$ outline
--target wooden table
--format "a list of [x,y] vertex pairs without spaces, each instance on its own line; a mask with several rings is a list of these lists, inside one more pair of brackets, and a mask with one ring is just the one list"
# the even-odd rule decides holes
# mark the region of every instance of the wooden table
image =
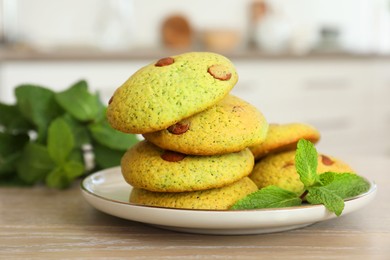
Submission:
[[160,229],[140,223],[124,220],[99,212],[88,204],[83,198],[76,182],[73,188],[62,191],[48,189],[43,187],[25,188],[0,188],[0,259],[41,259],[56,258],[67,259],[71,258],[88,259],[214,259],[390,259],[390,159],[378,157],[351,158],[349,162],[363,175],[375,181],[379,188],[375,202],[358,211],[338,218],[315,224],[305,228],[284,232],[259,235],[231,236],[218,236],[181,233]]

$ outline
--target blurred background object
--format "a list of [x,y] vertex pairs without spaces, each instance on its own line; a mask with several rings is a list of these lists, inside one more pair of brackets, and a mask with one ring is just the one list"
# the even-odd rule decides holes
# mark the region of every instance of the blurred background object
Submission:
[[283,53],[288,52],[292,34],[292,24],[289,20],[285,13],[277,7],[273,6],[266,2],[262,2],[263,10],[262,16],[257,18],[254,34],[256,47],[259,49],[273,54],[278,53]]
[[259,24],[266,14],[267,12],[267,3],[263,0],[253,0],[251,4],[250,2],[249,8],[249,12],[248,39],[248,47],[251,48],[255,48],[256,46],[256,32],[258,28],[257,28]]
[[[107,0],[102,2],[98,6],[96,20],[94,25],[91,25],[97,36],[97,46],[104,50],[113,51],[130,49],[134,40],[135,27],[134,20],[134,5],[132,0]],[[84,20],[80,20],[81,25]],[[81,47],[84,43],[80,43]]]
[[325,26],[320,29],[320,33],[319,40],[316,47],[315,48],[317,51],[324,52],[340,51],[342,49],[340,46],[340,41],[339,36],[340,38],[340,32],[337,27],[331,26]]
[[191,47],[193,40],[193,31],[191,27],[190,23],[185,16],[178,14],[174,15],[170,15],[163,21],[162,26],[162,39],[164,47],[172,48],[187,49]]
[[1,34],[1,39],[0,43],[5,45],[14,43],[18,41],[18,6],[18,1],[8,0],[2,0],[1,11],[1,23],[2,27]]
[[229,29],[210,29],[203,32],[203,36],[202,38],[203,42],[204,50],[221,52],[225,53],[231,51],[236,51],[239,47],[241,43],[241,36],[239,30]]

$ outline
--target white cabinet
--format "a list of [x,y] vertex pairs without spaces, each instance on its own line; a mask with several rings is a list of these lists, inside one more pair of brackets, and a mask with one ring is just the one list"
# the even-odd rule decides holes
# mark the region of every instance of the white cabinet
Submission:
[[370,60],[305,60],[274,60],[258,60],[234,61],[239,72],[240,79],[233,91],[233,93],[247,100],[258,107],[264,114],[269,122],[279,123],[294,122],[305,122],[316,126],[322,134],[322,138],[319,144],[320,148],[330,152],[349,153],[365,153],[367,148],[365,139],[375,132],[371,127],[373,122],[372,117],[374,103],[378,102],[375,98],[375,90],[373,79],[374,69]]
[[378,134],[374,136],[375,140],[380,146],[380,148],[384,150],[384,153],[390,156],[390,137],[389,139],[390,131],[390,61],[375,61],[374,66],[376,75],[372,78],[372,82],[375,82],[375,87],[374,96],[376,101],[373,105],[372,122],[371,128],[375,130]]
[[366,87],[364,83],[368,78],[365,74],[366,66],[362,66],[353,62],[339,62],[305,61],[297,62],[287,61],[283,62],[279,61],[248,61],[246,62],[236,62],[240,77],[239,82],[235,88],[234,93],[241,95],[266,112],[269,116],[271,121],[290,121],[296,119],[303,119],[315,122],[319,119],[333,121],[339,118],[343,119],[350,118],[365,110],[360,104],[366,97],[371,95],[371,89]]

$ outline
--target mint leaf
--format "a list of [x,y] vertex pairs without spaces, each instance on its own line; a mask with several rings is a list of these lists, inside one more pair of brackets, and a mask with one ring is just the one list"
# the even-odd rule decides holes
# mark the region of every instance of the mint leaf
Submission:
[[18,163],[17,168],[18,177],[27,183],[32,184],[37,182],[43,180],[48,173],[56,166],[53,161],[49,155],[47,148],[45,146],[35,143],[28,143],[23,150],[22,155]]
[[68,161],[63,167],[68,181],[70,183],[75,179],[83,175],[85,168],[83,164],[77,161]]
[[74,139],[70,128],[64,119],[60,118],[56,118],[50,125],[48,131],[48,136],[47,145],[49,154],[52,159],[58,164],[63,164],[67,159],[74,147]]
[[32,124],[27,121],[26,118],[23,117],[18,108],[17,105],[8,105],[0,103],[0,126],[3,126],[4,132],[13,133],[25,133],[29,131],[27,130],[33,129],[33,128]]
[[323,204],[329,211],[333,212],[338,216],[340,216],[344,208],[344,200],[339,196],[337,194],[334,190],[330,189],[326,186],[314,186],[316,187],[312,187],[308,188],[308,192],[306,196],[306,200],[311,204]]
[[327,172],[320,175],[320,179],[322,186],[328,188],[326,189],[331,190],[336,194],[343,199],[353,197],[368,191],[370,187],[370,183],[362,177],[356,174],[350,173],[341,173]]
[[82,148],[83,145],[92,143],[91,142],[91,138],[87,127],[85,124],[78,121],[73,117],[69,114],[67,113],[61,118],[63,118],[71,129],[74,139],[75,147],[78,148]]
[[63,109],[77,119],[81,121],[91,121],[95,119],[103,108],[103,106],[100,101],[98,95],[93,95],[88,92],[88,86],[86,81],[83,80],[76,83],[68,89],[55,95],[57,101]]
[[297,144],[297,148],[295,158],[295,166],[298,173],[302,182],[306,188],[314,185],[319,182],[319,178],[317,172],[318,157],[317,152],[314,146],[311,142],[301,138]]
[[89,125],[89,129],[94,140],[100,144],[115,150],[120,150],[124,151],[126,150],[138,142],[138,140],[135,135],[131,134],[123,133],[112,128],[107,121],[100,122]]
[[15,134],[15,135],[7,133],[0,133],[0,177],[2,178],[10,173],[16,172],[16,166],[19,159],[21,155],[21,151],[26,144],[27,144],[29,140],[29,136],[26,134]]
[[68,184],[65,177],[64,171],[62,166],[58,166],[49,172],[45,179],[45,182],[47,186],[53,188],[57,188],[61,189],[66,187]]
[[62,189],[67,188],[72,183],[74,179],[82,175],[84,171],[84,167],[81,163],[73,161],[70,161],[64,164],[65,165],[58,166],[51,171],[50,172],[45,178],[45,182],[48,187]]
[[30,186],[33,184],[29,183],[24,182],[26,181],[21,180],[17,174],[11,174],[13,175],[4,176],[3,175],[1,179],[0,177],[0,186]]
[[32,85],[22,85],[15,88],[15,93],[18,107],[22,115],[28,120],[35,125],[38,129],[38,137],[37,141],[43,144],[46,140],[47,130],[48,126],[52,120],[63,113],[62,109],[58,105],[54,97],[54,92],[46,88],[41,87]]
[[261,189],[255,192],[250,194],[242,199],[236,202],[231,208],[232,210],[245,209],[275,208],[284,207],[296,206],[301,205],[302,201],[297,195],[296,193],[285,190],[276,186],[271,185]]
[[104,168],[108,168],[120,165],[120,162],[123,155],[125,151],[115,150],[99,144],[97,143],[93,144],[94,148],[95,162],[98,167],[104,169]]
[[7,155],[21,150],[29,140],[29,136],[26,134],[17,134],[1,133],[0,131],[0,155],[6,156]]
[[16,169],[17,165],[22,153],[20,152],[16,152],[11,154],[3,156],[4,155],[0,155],[0,179],[4,179],[6,176],[15,175],[17,175],[13,173],[16,173]]

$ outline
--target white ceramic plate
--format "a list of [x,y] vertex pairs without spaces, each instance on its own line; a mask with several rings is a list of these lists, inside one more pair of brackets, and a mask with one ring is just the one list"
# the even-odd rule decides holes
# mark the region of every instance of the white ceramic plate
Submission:
[[[208,234],[233,235],[256,234],[283,231],[299,228],[318,222],[337,217],[321,205],[308,205],[285,208],[251,210],[231,211],[171,209],[171,208],[154,207],[132,204],[128,202],[130,192],[132,187],[124,181],[119,166],[94,173],[85,178],[81,184],[82,193],[86,200],[95,208],[111,215],[125,219],[146,223],[162,228],[184,232]],[[346,200],[342,216],[359,209],[371,202],[375,195],[377,189],[375,184],[371,182],[371,187],[369,191],[352,199]]]

